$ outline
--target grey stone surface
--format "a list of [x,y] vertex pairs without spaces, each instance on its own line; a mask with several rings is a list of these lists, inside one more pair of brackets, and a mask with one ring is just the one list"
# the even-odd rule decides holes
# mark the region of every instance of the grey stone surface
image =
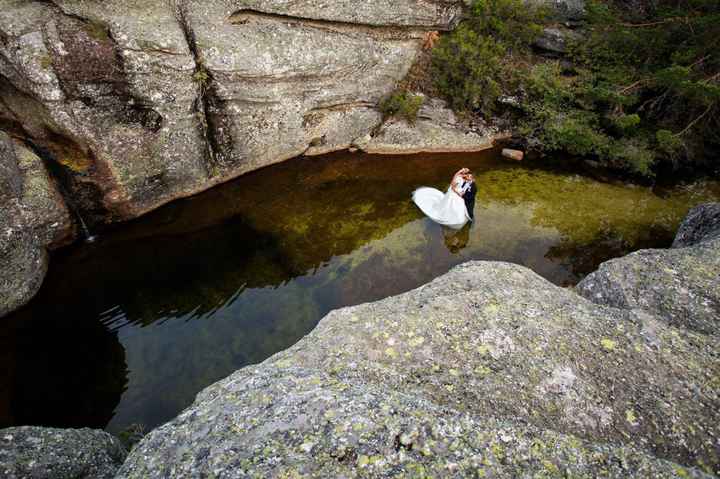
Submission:
[[7,208],[2,208],[0,217],[0,239],[0,264],[2,268],[0,275],[0,318],[17,309],[32,299],[40,288],[48,267],[48,254],[46,249],[35,241],[32,235],[21,229],[6,226],[10,220],[5,215]]
[[6,134],[0,131],[0,203],[4,203],[13,199],[22,194],[22,177],[16,157],[13,143],[11,142]]
[[620,308],[641,310],[654,315],[672,325],[716,336],[720,333],[720,236],[720,215],[717,203],[698,207],[692,210],[679,229],[674,244],[675,248],[664,250],[641,250],[624,257],[611,260],[602,264],[597,271],[589,275],[576,286],[578,293],[596,303]]
[[0,317],[21,306],[31,299],[39,289],[47,269],[47,248],[65,243],[73,237],[74,229],[69,213],[63,200],[39,157],[23,145],[0,131],[0,173],[11,175],[2,177],[0,184],[0,268]]
[[572,30],[561,27],[551,27],[549,28],[545,28],[541,36],[535,40],[535,46],[543,50],[554,53],[567,53],[568,42],[576,41],[581,38],[580,34]]
[[62,429],[31,427],[14,427],[0,430],[0,477],[7,479],[107,479],[113,478],[117,469],[124,459],[127,453],[118,440],[103,431],[87,429]]
[[374,106],[410,70],[427,31],[451,29],[460,18],[461,2],[446,0],[357,1],[181,0],[168,1],[112,0],[101,2],[0,0],[0,120],[51,152],[72,180],[68,189],[80,209],[93,221],[111,221],[135,217],[168,201],[197,192],[251,170],[305,153],[316,154],[346,148],[377,126],[381,119]]
[[554,286],[524,267],[494,262],[470,262],[420,288],[397,297],[331,312],[311,334],[289,349],[256,366],[245,368],[201,392],[194,404],[173,421],[151,432],[129,456],[117,478],[214,476],[223,477],[479,477],[532,477],[536,475],[583,477],[679,477],[703,474],[692,465],[717,472],[718,407],[717,380],[720,374],[717,339],[674,328],[649,315],[596,305],[568,290]]
[[720,203],[707,203],[696,207],[691,210],[683,221],[678,230],[672,245],[673,248],[679,248],[694,245],[701,242],[720,238]]
[[583,20],[586,15],[585,0],[530,0],[549,8],[551,16],[561,21],[576,21]]
[[419,112],[416,121],[412,124],[404,119],[396,118],[390,118],[376,131],[356,140],[353,146],[365,152],[373,154],[411,154],[423,152],[471,152],[484,150],[493,147],[495,139],[502,134],[496,129],[489,128],[481,132],[470,131],[458,122],[453,112],[446,105],[444,101],[437,99],[426,99]]

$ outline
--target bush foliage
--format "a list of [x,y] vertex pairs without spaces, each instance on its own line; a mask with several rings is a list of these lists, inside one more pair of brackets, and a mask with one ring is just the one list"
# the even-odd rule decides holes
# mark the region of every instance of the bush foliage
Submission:
[[568,57],[572,66],[534,55],[530,46],[542,31],[546,13],[520,0],[475,0],[469,10],[467,19],[451,34],[443,38],[433,52],[434,75],[439,89],[456,109],[479,112],[488,115],[503,112],[500,95],[518,96],[521,100],[518,118],[521,133],[538,140],[544,149],[566,151],[575,155],[594,157],[608,165],[650,177],[657,162],[709,162],[720,149],[720,0],[681,0],[667,3],[663,0],[650,3],[640,12],[623,10],[619,5],[595,2],[588,4],[588,16],[580,39],[570,46]]
[[424,97],[420,95],[415,95],[404,90],[397,90],[380,102],[379,109],[385,117],[395,117],[402,118],[410,123],[414,123],[421,107],[424,102]]

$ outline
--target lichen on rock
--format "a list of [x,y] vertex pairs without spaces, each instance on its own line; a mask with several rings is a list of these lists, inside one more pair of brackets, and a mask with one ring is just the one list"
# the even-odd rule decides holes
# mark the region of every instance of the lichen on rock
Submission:
[[74,227],[67,207],[39,157],[21,143],[0,132],[0,174],[8,174],[0,179],[0,263],[2,270],[0,277],[0,317],[19,307],[31,299],[40,287],[48,266],[48,248],[66,243],[74,235]]
[[111,479],[128,453],[117,439],[102,431],[87,429],[57,429],[25,426],[5,429],[0,429],[0,476],[7,479]]
[[591,274],[577,285],[577,292],[595,303],[626,309],[642,310],[658,317],[672,325],[706,334],[717,336],[720,324],[720,205],[713,203],[697,207],[689,213],[678,231],[672,249],[658,250],[641,250],[621,258],[614,259],[602,264],[597,271]]

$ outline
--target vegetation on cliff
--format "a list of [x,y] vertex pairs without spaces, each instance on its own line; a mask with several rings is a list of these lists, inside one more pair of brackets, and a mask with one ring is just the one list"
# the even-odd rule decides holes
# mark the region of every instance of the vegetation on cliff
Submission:
[[720,2],[715,0],[645,3],[633,7],[596,1],[587,5],[587,16],[580,31],[566,36],[567,48],[563,56],[540,56],[533,52],[533,45],[553,19],[542,8],[525,6],[521,0],[475,0],[468,10],[467,18],[460,27],[440,41],[433,54],[433,64],[437,87],[457,109],[489,115],[510,114],[520,124],[519,133],[549,151],[561,151],[598,160],[605,165],[650,177],[663,165],[718,168],[713,162],[720,148],[720,54]]

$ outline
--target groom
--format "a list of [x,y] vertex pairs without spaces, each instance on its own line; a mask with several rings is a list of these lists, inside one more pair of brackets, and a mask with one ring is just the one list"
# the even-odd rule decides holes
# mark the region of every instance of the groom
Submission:
[[477,190],[474,177],[468,170],[463,174],[463,178],[466,183],[463,188],[463,197],[469,217],[474,223],[474,213],[475,201]]

